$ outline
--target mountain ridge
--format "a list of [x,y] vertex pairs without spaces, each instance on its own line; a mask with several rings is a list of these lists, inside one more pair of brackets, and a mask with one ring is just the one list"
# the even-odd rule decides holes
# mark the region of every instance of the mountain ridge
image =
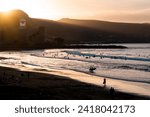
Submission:
[[[0,43],[1,47],[16,47],[16,46],[20,47],[24,46],[25,48],[28,47],[43,48],[48,47],[50,48],[64,45],[65,44],[92,43],[90,44],[100,43],[98,44],[105,43],[150,43],[150,24],[124,23],[120,23],[104,21],[94,20],[81,20],[65,18],[62,19],[57,21],[45,19],[30,18],[24,11],[19,10],[15,10],[13,14],[7,17],[4,17],[8,20],[3,19],[3,15],[1,13],[0,16]],[[20,28],[19,24],[22,19],[26,21],[26,27],[22,28]]]

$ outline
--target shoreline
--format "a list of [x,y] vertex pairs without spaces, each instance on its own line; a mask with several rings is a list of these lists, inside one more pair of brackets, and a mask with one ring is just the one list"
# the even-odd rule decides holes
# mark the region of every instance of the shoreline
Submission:
[[[150,99],[150,97],[146,96],[138,95],[136,94],[123,92],[115,89],[115,92],[113,96],[110,93],[110,88],[109,86],[103,87],[103,85],[96,85],[92,83],[90,83],[91,81],[89,83],[81,81],[79,81],[77,77],[77,79],[70,78],[68,74],[62,71],[58,71],[54,72],[53,70],[46,71],[44,68],[42,71],[42,69],[38,71],[38,68],[36,71],[32,70],[25,70],[12,68],[8,67],[4,67],[0,66],[1,81],[0,89],[1,93],[0,94],[0,98],[4,100],[6,99],[10,99],[15,100],[13,99],[21,100],[25,99],[26,100],[52,100],[50,99],[57,100],[145,100]],[[58,72],[63,72],[59,74],[58,73]],[[64,75],[59,75],[61,74],[66,74]],[[4,74],[5,71],[5,76]],[[28,77],[29,74],[29,79]]]
[[24,47],[22,44],[22,47],[17,47],[15,46],[16,47],[11,47],[11,45],[5,46],[0,45],[0,51],[16,51],[25,50],[23,51],[30,50],[34,50],[49,49],[127,49],[127,47],[125,46],[118,45],[112,44],[114,45],[110,44],[112,45],[107,44],[109,45],[97,45],[99,46],[90,45],[86,46],[88,45],[70,45],[58,46],[54,47],[56,46],[52,47],[54,46],[50,47]]

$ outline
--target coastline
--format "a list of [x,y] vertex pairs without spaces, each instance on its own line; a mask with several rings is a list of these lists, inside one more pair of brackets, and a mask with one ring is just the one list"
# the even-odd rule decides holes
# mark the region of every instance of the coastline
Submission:
[[93,45],[70,45],[56,46],[52,46],[52,44],[50,48],[49,46],[47,47],[48,46],[43,47],[39,46],[40,47],[24,47],[24,45],[20,46],[22,47],[18,47],[14,46],[14,48],[12,45],[8,45],[6,46],[0,45],[0,49],[1,53],[3,51],[13,51],[28,50],[33,50],[48,49],[127,49],[127,47],[125,46],[123,46],[115,44],[111,45],[113,44],[110,44],[106,45],[95,45],[97,46]]
[[[5,100],[10,99],[8,100],[13,100],[17,99],[18,100],[52,100],[82,100],[145,100],[150,99],[150,97],[146,96],[139,95],[128,92],[123,92],[119,90],[115,89],[115,92],[113,96],[110,93],[110,87],[117,83],[115,80],[109,80],[108,86],[104,87],[102,83],[100,85],[100,82],[102,82],[103,78],[99,79],[93,78],[97,76],[92,76],[92,78],[87,83],[88,78],[87,77],[88,74],[81,73],[74,75],[74,79],[69,72],[68,72],[61,70],[55,70],[35,69],[27,69],[23,67],[17,69],[9,67],[0,66],[1,81],[0,90],[1,91],[0,96],[1,99]],[[97,80],[97,84],[94,84],[95,80]],[[4,74],[5,71],[5,76]]]

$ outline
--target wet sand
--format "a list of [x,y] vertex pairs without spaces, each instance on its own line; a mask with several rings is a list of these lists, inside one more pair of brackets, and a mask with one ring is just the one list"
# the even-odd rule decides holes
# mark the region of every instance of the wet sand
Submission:
[[[76,79],[70,78],[66,73],[63,77],[63,75],[58,75],[58,73],[54,73],[54,71],[48,71],[50,72],[41,69],[42,73],[40,71],[36,70],[35,71],[29,70],[22,71],[18,69],[11,68],[5,67],[0,67],[0,99],[7,100],[58,100],[143,100],[150,99],[150,97],[142,96],[131,93],[127,93],[121,92],[117,90],[112,94],[112,91],[110,94],[110,86],[103,87],[102,85],[95,85],[90,83],[91,81],[89,83],[81,81],[77,80],[82,77],[80,77]],[[63,70],[62,73],[60,74],[63,74]]]

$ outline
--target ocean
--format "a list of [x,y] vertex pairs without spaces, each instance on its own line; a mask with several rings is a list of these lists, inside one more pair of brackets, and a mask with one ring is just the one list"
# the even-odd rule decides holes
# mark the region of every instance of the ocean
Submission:
[[[87,73],[92,75],[99,76],[122,81],[127,81],[142,86],[142,88],[149,88],[150,86],[150,44],[115,44],[118,45],[122,45],[127,47],[129,48],[123,49],[47,49],[43,50],[21,51],[12,51],[0,52],[0,65],[17,66],[23,66],[29,68],[55,69],[60,70],[70,70]],[[92,74],[89,70],[91,66],[92,67],[96,68]],[[148,93],[149,97],[150,95],[150,88]]]

